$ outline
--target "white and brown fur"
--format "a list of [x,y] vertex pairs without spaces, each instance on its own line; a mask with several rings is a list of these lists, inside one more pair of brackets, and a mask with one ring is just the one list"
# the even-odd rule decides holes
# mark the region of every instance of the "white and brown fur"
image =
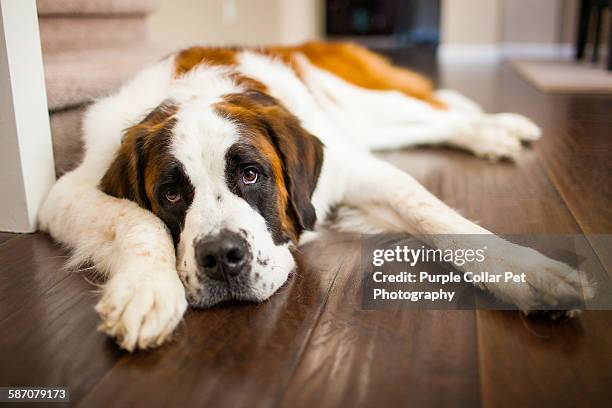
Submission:
[[[371,150],[397,148],[420,144],[450,144],[488,158],[513,157],[521,151],[521,141],[538,139],[541,131],[527,118],[512,114],[484,114],[476,104],[451,91],[435,91],[427,78],[391,65],[384,58],[353,44],[308,43],[297,47],[273,47],[257,49],[217,48],[190,48],[143,70],[113,95],[96,102],[84,118],[85,157],[80,166],[57,181],[39,214],[40,227],[73,250],[73,264],[91,263],[107,277],[97,309],[102,321],[101,328],[127,350],[157,346],[171,335],[189,304],[202,308],[230,299],[262,301],[273,295],[296,266],[291,251],[325,224],[332,208],[339,208],[334,228],[362,232],[400,232],[420,235],[432,245],[450,249],[459,244],[431,238],[439,234],[492,234],[458,214],[426,190],[409,175],[369,154]],[[485,289],[527,311],[593,295],[582,274],[533,250],[498,239],[488,258],[518,273],[525,272],[528,282],[521,285],[487,284]],[[242,241],[246,264],[238,275],[212,279],[203,271],[200,246],[226,235]],[[253,172],[259,174],[250,185]]]

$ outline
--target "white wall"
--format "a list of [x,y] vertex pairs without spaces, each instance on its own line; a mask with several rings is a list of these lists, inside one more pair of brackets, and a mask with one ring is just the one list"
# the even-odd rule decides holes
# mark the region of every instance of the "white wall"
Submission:
[[320,27],[320,0],[161,0],[159,9],[149,18],[149,29],[153,41],[166,45],[192,45],[196,44],[217,45],[253,45],[295,43],[319,37]]
[[449,45],[457,45],[476,44],[484,46],[498,43],[500,35],[500,14],[502,6],[502,0],[442,0],[441,15],[441,43]]
[[485,59],[496,60],[502,57],[567,57],[571,52],[571,44],[574,38],[577,0],[442,0],[442,11],[441,22],[442,26],[440,54],[442,58],[453,59],[481,60]]

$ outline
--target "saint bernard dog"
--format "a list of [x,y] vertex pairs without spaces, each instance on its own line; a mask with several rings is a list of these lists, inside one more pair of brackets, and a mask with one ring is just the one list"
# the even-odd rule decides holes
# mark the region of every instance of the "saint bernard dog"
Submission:
[[[39,213],[39,227],[73,250],[71,266],[89,263],[107,278],[96,308],[102,321],[100,328],[127,350],[154,347],[168,339],[188,307],[205,308],[227,300],[262,302],[278,291],[295,268],[293,250],[334,217],[335,229],[371,233],[398,232],[422,236],[426,243],[442,249],[458,248],[460,243],[434,238],[443,234],[492,234],[448,207],[407,174],[369,152],[425,144],[448,144],[487,158],[511,158],[520,152],[523,142],[540,138],[540,129],[526,117],[510,113],[486,114],[473,102],[453,91],[434,90],[430,81],[416,73],[394,66],[377,54],[354,44],[313,42],[294,47],[240,48],[189,48],[142,70],[116,93],[92,104],[83,120],[85,155],[81,164],[56,182]],[[526,312],[592,296],[592,290],[583,273],[532,250],[489,235],[498,242],[490,255],[511,271],[526,274],[525,284],[486,283],[483,288]]]

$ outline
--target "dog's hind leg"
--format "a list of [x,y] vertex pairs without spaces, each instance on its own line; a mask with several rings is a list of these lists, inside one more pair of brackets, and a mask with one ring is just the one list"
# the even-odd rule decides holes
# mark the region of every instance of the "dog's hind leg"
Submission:
[[533,122],[521,115],[507,113],[493,114],[484,114],[478,106],[467,98],[453,91],[436,91],[437,98],[445,103],[446,108],[439,108],[423,100],[395,90],[382,90],[368,89],[353,85],[331,73],[313,66],[306,60],[300,60],[304,77],[318,103],[329,112],[333,112],[337,123],[346,128],[346,133],[352,135],[371,150],[383,150],[401,148],[419,145],[445,144],[467,150],[478,156],[495,159],[502,158],[514,158],[522,149],[522,141],[536,140],[541,134],[540,130]]
[[187,305],[184,289],[176,271],[174,246],[169,232],[161,220],[151,213],[126,200],[114,198],[103,193],[76,169],[62,177],[52,189],[39,214],[39,227],[73,250],[72,267],[89,262],[109,280],[103,286],[101,299],[95,307],[102,320],[100,330],[116,338],[120,346],[130,351],[137,347],[144,348],[158,345],[167,339],[181,319]]
[[537,125],[523,115],[511,113],[486,114],[477,103],[463,95],[453,90],[445,89],[440,89],[435,92],[436,97],[445,103],[449,109],[455,112],[460,112],[472,118],[475,123],[504,129],[511,136],[521,141],[528,142],[536,140],[541,136],[541,132]]
[[463,217],[429,192],[413,178],[390,164],[372,157],[359,157],[346,173],[344,203],[348,208],[339,212],[339,219],[336,225],[339,229],[361,232],[376,233],[388,232],[413,234],[427,244],[436,248],[455,250],[488,246],[485,262],[476,265],[467,263],[462,267],[464,271],[471,267],[484,268],[478,270],[503,270],[525,275],[526,281],[522,283],[485,283],[484,287],[502,300],[513,303],[524,311],[553,308],[561,304],[577,304],[593,296],[593,290],[584,274],[564,264],[549,258],[534,250],[511,243],[494,235],[489,231]]

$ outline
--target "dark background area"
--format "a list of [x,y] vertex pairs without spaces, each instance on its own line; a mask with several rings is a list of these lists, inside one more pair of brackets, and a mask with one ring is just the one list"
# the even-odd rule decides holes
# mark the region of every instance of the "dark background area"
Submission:
[[332,39],[336,37],[344,38],[351,37],[355,40],[369,44],[375,37],[380,42],[384,42],[387,47],[396,47],[401,48],[419,46],[435,47],[439,43],[440,21],[440,0],[327,0],[325,4],[325,34]]

